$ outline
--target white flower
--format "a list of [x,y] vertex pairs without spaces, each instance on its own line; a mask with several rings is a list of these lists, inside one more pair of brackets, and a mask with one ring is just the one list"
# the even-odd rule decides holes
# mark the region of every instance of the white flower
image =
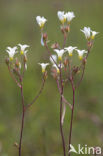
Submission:
[[46,67],[50,64],[48,63],[39,63],[37,64],[41,65],[42,71],[42,73],[44,73],[46,69]]
[[85,27],[83,28],[85,29],[81,30],[85,35],[86,39],[90,39],[91,34],[91,30],[90,27]]
[[90,27],[85,27],[83,28],[85,29],[81,30],[85,35],[86,39],[94,39],[96,34],[98,34],[100,32],[92,31]]
[[13,60],[14,55],[18,52],[16,51],[17,49],[16,45],[15,47],[11,48],[12,47],[7,47],[7,50],[6,51],[9,55],[10,60]]
[[58,57],[58,58],[61,62],[62,58],[62,57],[65,51],[64,49],[58,50],[60,49],[54,49],[54,51],[57,53]]
[[72,56],[73,50],[74,50],[78,47],[74,47],[70,46],[65,48],[64,48],[69,54],[69,56]]
[[94,39],[95,38],[95,34],[96,35],[100,32],[92,31],[91,30],[92,36],[91,34],[91,39]]
[[74,17],[75,17],[74,12],[70,12],[66,13],[66,18],[68,23],[70,23]]
[[37,16],[36,19],[37,22],[41,29],[42,27],[43,29],[45,22],[46,24],[47,19],[43,18],[45,17]]
[[79,59],[82,60],[83,59],[83,55],[86,53],[89,53],[85,50],[80,50],[76,49],[77,53],[78,51]]
[[64,11],[59,11],[58,10],[57,15],[62,24],[64,24],[66,20],[66,13],[65,15]]
[[57,56],[55,55],[51,55],[50,57],[50,61],[52,64],[56,64],[54,63],[57,62]]
[[63,68],[64,67],[63,64],[59,64],[57,65],[55,64],[51,67],[54,67],[59,75],[60,71],[60,68]]
[[30,46],[28,45],[17,44],[20,46],[20,54],[22,55],[26,55],[27,51],[28,50],[24,50]]

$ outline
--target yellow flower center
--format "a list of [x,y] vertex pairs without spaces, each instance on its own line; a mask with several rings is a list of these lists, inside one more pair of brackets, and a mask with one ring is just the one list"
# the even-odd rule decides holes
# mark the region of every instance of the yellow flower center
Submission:
[[58,68],[57,71],[58,75],[60,72],[60,70]]
[[71,53],[69,53],[69,55],[71,58],[73,54]]
[[93,34],[91,37],[92,41],[95,37]]
[[41,23],[40,28],[42,29],[44,27],[44,23]]
[[83,58],[83,56],[79,56],[79,59],[82,60]]
[[44,71],[46,70],[42,68],[42,73],[46,72]]
[[64,24],[66,22],[66,18],[65,17],[62,21],[61,19],[61,23]]
[[10,57],[10,61],[14,60],[13,59],[13,57]]
[[58,58],[59,61],[62,61],[62,57],[60,55]]
[[21,50],[20,53],[22,56],[24,53],[24,51]]

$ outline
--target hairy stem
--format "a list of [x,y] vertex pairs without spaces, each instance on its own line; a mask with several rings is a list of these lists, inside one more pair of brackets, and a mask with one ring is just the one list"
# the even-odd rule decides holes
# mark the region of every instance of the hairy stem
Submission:
[[63,132],[62,121],[62,106],[63,108],[62,101],[62,97],[61,95],[60,102],[60,130],[62,139],[62,143],[63,147],[64,156],[66,156],[65,145],[65,141]]
[[23,89],[22,80],[21,81],[21,90],[22,104],[22,121],[21,125],[20,134],[19,147],[19,156],[21,156],[21,150],[22,140],[23,132],[24,124],[25,112],[24,99],[23,93]]
[[70,156],[69,150],[70,152],[70,147],[72,135],[72,128],[73,122],[74,112],[75,98],[75,88],[73,83],[73,79],[71,82],[73,91],[73,102],[71,116],[70,126],[69,135],[69,145],[68,156]]
[[[63,153],[64,153],[64,156],[66,156],[66,149],[65,149],[65,139],[64,139],[64,134],[63,134],[63,125],[62,125],[62,109],[63,109],[63,97],[62,96],[63,95],[63,89],[64,89],[62,80],[61,65],[60,65],[60,83],[61,83],[61,98],[60,98],[60,133],[61,133],[61,137],[62,137]],[[61,64],[61,63],[60,63]]]
[[42,92],[44,88],[45,83],[45,79],[43,78],[41,87],[37,95],[32,101],[31,103],[26,106],[26,110],[28,108],[38,99]]
[[10,75],[19,88],[21,88],[21,85],[20,84],[15,77],[11,71],[10,67],[8,65],[8,70],[10,74]]

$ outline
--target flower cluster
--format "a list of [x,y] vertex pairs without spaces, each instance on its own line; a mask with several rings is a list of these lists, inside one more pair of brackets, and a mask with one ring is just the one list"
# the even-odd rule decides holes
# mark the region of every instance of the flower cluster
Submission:
[[100,32],[92,31],[90,27],[85,27],[83,28],[85,29],[81,30],[85,35],[86,39],[88,40],[92,39],[92,41],[95,37],[95,35],[96,35]]
[[[28,50],[26,49],[30,46],[29,45],[25,45],[19,44],[18,45],[12,48],[13,47],[7,47],[6,52],[8,53],[9,57],[6,58],[6,63],[8,66],[9,71],[17,74],[20,74],[20,71],[21,73],[23,68],[23,73],[26,68],[27,70],[27,54]],[[20,54],[21,58],[18,57],[20,56],[16,57],[14,56],[18,53]]]
[[[88,55],[87,54],[89,53],[88,50],[80,50],[75,46],[74,48],[73,46],[63,47],[63,49],[61,49],[58,43],[55,43],[53,47],[53,51],[58,55],[56,56],[57,55],[52,55],[52,52],[50,58],[50,62],[52,63],[52,67],[55,67],[58,73],[59,73],[59,64],[57,64],[57,60],[61,61],[59,63],[63,60],[63,55],[65,55],[65,53],[68,53],[70,58],[71,57],[72,57],[74,51],[76,51],[78,54],[79,59],[82,60],[84,60],[82,59],[87,57],[84,57],[84,54]],[[61,29],[63,32],[65,36],[64,30],[68,27],[65,27],[64,24],[67,20],[67,24],[70,25],[70,23],[74,17],[75,17],[74,12],[69,12],[65,13],[64,11],[59,11],[58,10],[57,15],[59,19],[63,25]],[[88,46],[89,45],[91,46],[89,47],[90,49],[93,43],[92,42],[94,39],[96,34],[97,36],[98,32],[94,31],[92,31],[90,27],[84,27],[84,29],[83,30],[79,29],[85,34],[85,36],[88,42]],[[40,28],[43,28],[47,19],[43,17],[37,16],[36,18],[38,25],[39,23]],[[48,39],[47,34],[42,32],[41,41],[41,43],[44,47],[48,41],[47,39],[47,37]],[[41,63],[42,70],[43,74],[46,70],[46,67],[50,64],[48,63]],[[69,32],[68,30],[67,32]]]
[[[74,110],[75,98],[75,91],[79,86],[83,79],[85,68],[88,57],[89,54],[94,42],[93,43],[95,36],[99,33],[95,31],[92,31],[90,27],[84,27],[84,29],[82,30],[80,29],[84,34],[86,38],[87,44],[87,48],[85,51],[84,49],[82,50],[78,49],[77,46],[66,45],[66,40],[67,42],[68,35],[70,32],[70,25],[73,18],[75,17],[74,12],[69,12],[65,13],[64,11],[59,11],[58,10],[57,15],[61,23],[60,27],[61,33],[62,31],[64,41],[62,46],[60,46],[58,42],[54,42],[51,46],[51,49],[49,48],[48,43],[48,37],[47,33],[45,33],[43,28],[47,20],[43,17],[37,16],[36,18],[37,22],[42,29],[41,34],[41,43],[46,49],[49,55],[49,58],[50,62],[48,63],[38,63],[41,65],[42,71],[44,77],[46,76],[47,78],[47,72],[46,68],[49,64],[49,67],[51,67],[51,74],[56,81],[57,86],[60,96],[60,131],[62,139],[63,148],[64,156],[66,156],[66,148],[64,134],[63,129],[63,125],[66,109],[66,104],[70,107],[71,111],[71,113],[69,137],[68,144],[69,142],[68,149],[69,152],[71,143],[72,130],[73,114]],[[65,99],[64,94],[64,88],[66,83],[67,85],[67,82],[71,84],[73,93],[73,101],[72,105]],[[78,66],[74,61],[72,55],[73,57],[74,52],[77,52],[79,60]],[[78,77],[77,79],[75,78]]]
[[69,12],[65,13],[64,11],[59,11],[58,10],[57,15],[61,23],[63,24],[67,21],[68,24],[70,24],[70,23],[74,17],[75,17],[74,12]]

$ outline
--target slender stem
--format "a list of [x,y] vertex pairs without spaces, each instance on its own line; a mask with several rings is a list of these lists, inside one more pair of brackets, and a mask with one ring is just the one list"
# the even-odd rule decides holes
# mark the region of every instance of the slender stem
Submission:
[[24,123],[25,113],[25,109],[24,100],[23,91],[22,78],[20,78],[21,84],[21,90],[22,104],[22,121],[21,126],[20,135],[19,148],[19,156],[21,156],[21,151],[22,139],[23,133]]
[[64,32],[64,39],[63,48],[64,48],[66,43],[67,37],[67,36]]
[[[61,95],[62,97],[63,102],[69,106],[70,108],[71,109],[72,109],[72,105],[65,99],[64,95]],[[60,94],[61,94],[61,90],[58,79],[56,79],[58,89]]]
[[21,88],[21,85],[20,84],[15,77],[11,71],[10,67],[8,65],[8,70],[10,74],[10,75],[19,88]]
[[73,91],[73,102],[71,116],[70,126],[69,137],[69,145],[68,156],[70,156],[69,150],[70,152],[70,147],[72,135],[72,128],[73,122],[74,112],[75,98],[75,88],[73,82],[73,80],[71,80],[72,87]]
[[31,103],[26,106],[26,110],[28,108],[38,99],[42,92],[44,88],[45,83],[45,79],[43,78],[41,87],[37,95],[32,101]]
[[63,147],[64,156],[66,156],[65,146],[65,142],[64,137],[62,123],[62,105],[63,107],[62,102],[62,97],[61,95],[60,102],[60,130],[62,139],[62,143]]
[[[61,65],[60,65],[60,83],[61,83],[61,98],[60,98],[60,133],[61,133],[61,137],[62,137],[63,153],[64,153],[64,156],[66,156],[66,149],[65,149],[65,139],[64,139],[64,134],[63,134],[63,125],[62,125],[62,109],[63,109],[63,97],[62,96],[63,95],[63,89],[64,89],[62,80]],[[60,63],[61,64],[61,63]]]
[[76,88],[78,88],[83,79],[85,70],[85,65],[84,65],[82,70],[82,74],[80,79],[76,86]]

